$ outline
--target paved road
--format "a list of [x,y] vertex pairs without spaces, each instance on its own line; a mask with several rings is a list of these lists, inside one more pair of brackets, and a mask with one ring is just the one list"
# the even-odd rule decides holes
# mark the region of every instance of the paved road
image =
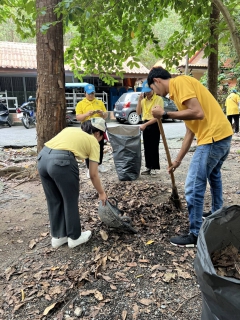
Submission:
[[[11,128],[4,126],[0,126],[0,147],[31,147],[37,145],[36,128],[34,127],[27,129],[21,125],[16,126],[12,126]],[[182,138],[185,134],[185,126],[183,122],[179,122],[175,123],[171,121],[169,122],[163,123],[165,134],[167,139],[177,139]],[[122,125],[115,122],[108,122],[108,127]]]

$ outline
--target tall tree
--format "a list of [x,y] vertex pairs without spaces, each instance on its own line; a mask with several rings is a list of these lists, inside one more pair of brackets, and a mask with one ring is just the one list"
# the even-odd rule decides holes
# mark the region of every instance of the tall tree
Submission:
[[217,100],[218,79],[218,44],[219,32],[218,28],[220,13],[219,9],[212,2],[212,11],[210,15],[210,35],[213,40],[210,44],[210,51],[211,51],[208,58],[208,89]]
[[[37,40],[37,68],[38,72],[37,77],[37,93],[36,97],[37,113],[37,121],[38,151],[40,151],[46,141],[50,139],[62,130],[65,126],[66,103],[65,102],[65,80],[63,48],[63,25],[61,20],[56,24],[57,18],[55,11],[54,10],[59,2],[59,0],[36,0],[36,10],[43,13],[37,16],[36,26]],[[51,26],[44,32],[43,26],[49,24]]]

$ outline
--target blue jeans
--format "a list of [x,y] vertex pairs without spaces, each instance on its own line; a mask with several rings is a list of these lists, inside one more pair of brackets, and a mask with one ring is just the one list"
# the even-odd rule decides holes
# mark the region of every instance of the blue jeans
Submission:
[[222,207],[223,204],[222,193],[221,166],[226,159],[230,150],[232,136],[231,136],[219,141],[208,144],[198,146],[194,154],[190,164],[185,184],[185,195],[188,207],[190,226],[190,233],[193,233],[197,237],[202,223],[202,219],[204,200],[204,196],[206,189],[207,179],[210,185],[212,200],[212,206],[211,211],[214,212]]

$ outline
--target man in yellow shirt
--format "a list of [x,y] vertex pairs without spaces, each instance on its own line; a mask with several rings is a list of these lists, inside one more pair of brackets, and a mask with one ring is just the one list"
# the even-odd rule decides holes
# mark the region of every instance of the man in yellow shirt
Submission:
[[232,126],[232,120],[234,120],[235,130],[234,130],[236,134],[239,132],[239,104],[240,100],[239,95],[238,95],[236,90],[234,88],[228,96],[225,103],[226,109],[226,114],[229,121]]
[[171,238],[170,241],[173,245],[189,247],[194,247],[197,243],[197,238],[202,222],[204,199],[204,195],[206,190],[207,180],[211,186],[212,205],[211,212],[214,212],[222,207],[223,203],[222,193],[221,166],[226,159],[230,150],[230,146],[233,132],[230,124],[218,103],[208,90],[197,80],[189,76],[178,76],[172,79],[170,73],[166,70],[160,67],[153,67],[148,76],[148,84],[158,95],[165,96],[169,93],[170,97],[175,103],[179,111],[177,112],[166,112],[159,106],[155,107],[152,111],[153,116],[160,119],[177,119],[184,120],[186,127],[186,134],[179,152],[176,158],[168,169],[169,173],[179,167],[184,157],[188,151],[195,136],[197,139],[197,147],[190,164],[185,184],[185,195],[188,208],[190,225],[190,233],[184,235]]
[[[76,107],[76,119],[82,123],[92,118],[99,117],[106,119],[108,115],[107,111],[103,102],[95,97],[95,89],[94,85],[90,84],[89,84],[84,87],[85,94],[85,98],[79,102],[78,103]],[[104,151],[104,139],[99,142],[100,148],[100,153],[99,166],[98,168],[100,172],[106,172],[106,170],[102,164],[103,155]],[[87,158],[86,161],[87,168],[89,168],[89,162]],[[89,179],[89,169],[87,172],[87,176]]]
[[157,119],[153,117],[151,112],[153,107],[157,105],[164,106],[163,99],[155,94],[152,89],[148,87],[147,81],[144,81],[142,85],[142,92],[139,98],[137,106],[136,111],[138,115],[142,115],[143,124],[140,125],[140,130],[143,131],[143,140],[144,148],[145,162],[146,170],[141,173],[143,175],[156,175],[156,170],[160,170],[159,155],[159,151],[160,133],[157,121]]
[[78,203],[79,197],[79,171],[78,164],[75,158],[84,159],[89,158],[89,163],[90,177],[93,185],[98,193],[103,205],[105,205],[107,197],[101,183],[98,173],[98,164],[100,151],[98,141],[102,140],[105,129],[105,121],[101,118],[95,118],[88,122],[85,132],[78,128],[65,128],[57,135],[47,142],[37,157],[38,161],[38,169],[47,201],[52,239],[51,240],[52,246],[56,248],[68,242],[70,249],[88,241],[91,236],[91,231],[81,232],[81,224],[80,224]]

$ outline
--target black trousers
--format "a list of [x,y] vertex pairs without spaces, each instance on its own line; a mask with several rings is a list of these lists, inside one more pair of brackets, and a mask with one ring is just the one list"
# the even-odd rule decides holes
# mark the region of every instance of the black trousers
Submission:
[[[145,155],[145,164],[146,168],[151,169],[160,169],[159,156],[159,151],[160,133],[159,128],[157,122],[146,127],[146,128],[143,132],[144,153]],[[144,121],[144,123],[146,122],[148,121]]]
[[239,131],[239,114],[236,114],[232,115],[228,115],[227,118],[232,126],[232,120],[234,120],[235,129],[235,133],[238,133]]
[[81,234],[81,229],[78,204],[79,194],[79,170],[77,162],[72,152],[63,150],[57,150],[51,149],[45,146],[40,152],[38,156],[38,169],[43,187],[46,197],[50,222],[51,236],[56,238],[69,237],[74,240],[78,239]]
[[[100,142],[99,140],[100,150],[100,156],[99,165],[103,164],[102,163],[104,150],[104,137]],[[89,168],[89,159],[87,159],[85,160],[87,168]]]

